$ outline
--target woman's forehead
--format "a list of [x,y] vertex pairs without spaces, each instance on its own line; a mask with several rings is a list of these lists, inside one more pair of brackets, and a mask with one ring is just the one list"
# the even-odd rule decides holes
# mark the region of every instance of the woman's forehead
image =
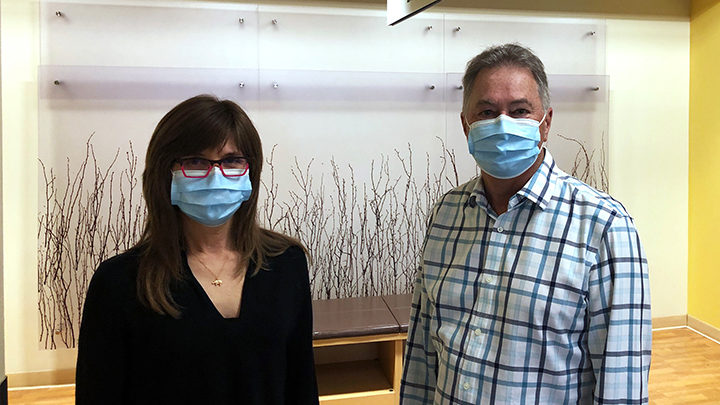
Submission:
[[234,155],[241,154],[239,149],[234,139],[228,137],[220,146],[216,147],[212,147],[207,149],[200,152],[201,155],[207,157],[211,155],[220,157],[230,155]]

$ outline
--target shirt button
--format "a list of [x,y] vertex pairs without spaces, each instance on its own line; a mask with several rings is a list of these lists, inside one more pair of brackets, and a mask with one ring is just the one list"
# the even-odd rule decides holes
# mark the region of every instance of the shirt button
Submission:
[[476,336],[480,336],[482,333],[481,329],[476,329],[474,332],[474,333]]
[[502,227],[497,227],[497,232],[502,233],[504,232],[504,228]]
[[467,390],[470,388],[470,384],[467,382],[466,381],[463,385],[463,387],[466,391]]
[[492,283],[494,281],[494,277],[493,277],[489,275],[485,277],[485,282],[488,283]]

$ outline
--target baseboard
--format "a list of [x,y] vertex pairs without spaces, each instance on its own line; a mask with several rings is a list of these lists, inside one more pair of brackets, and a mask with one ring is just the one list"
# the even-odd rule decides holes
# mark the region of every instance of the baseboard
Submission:
[[720,329],[688,315],[688,324],[687,326],[715,340],[720,342]]
[[75,369],[67,369],[38,372],[18,373],[8,374],[7,376],[7,383],[10,388],[56,385],[71,384],[75,383]]
[[6,376],[3,376],[3,380],[1,384],[0,385],[0,405],[8,405],[8,380]]
[[655,318],[652,319],[652,326],[653,330],[667,328],[684,327],[688,325],[688,315],[681,315],[679,316],[675,316]]

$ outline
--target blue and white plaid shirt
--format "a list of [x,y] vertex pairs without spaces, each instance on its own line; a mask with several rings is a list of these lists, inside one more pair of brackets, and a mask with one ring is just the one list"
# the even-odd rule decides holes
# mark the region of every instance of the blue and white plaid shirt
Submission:
[[647,262],[633,220],[619,202],[560,171],[547,149],[542,165],[527,184],[510,199],[507,213],[497,216],[489,204],[479,177],[447,193],[435,206],[430,219],[422,260],[422,268],[415,287],[401,389],[401,404],[648,404],[648,380],[651,352],[651,313]]

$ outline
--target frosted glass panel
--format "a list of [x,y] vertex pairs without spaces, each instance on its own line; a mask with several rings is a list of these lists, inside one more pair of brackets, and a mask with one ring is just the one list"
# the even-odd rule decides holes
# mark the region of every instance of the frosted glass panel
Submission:
[[447,19],[445,25],[446,47],[446,72],[463,72],[469,60],[489,46],[512,42],[518,42],[531,48],[542,60],[548,74],[604,74],[605,64],[605,26],[603,21],[579,23],[557,19],[551,22],[509,21],[487,21]]
[[158,99],[181,100],[200,94],[213,94],[222,98],[230,98],[240,102],[258,99],[257,70],[225,69],[154,68],[122,67],[62,66],[41,66],[39,70],[40,98],[45,99],[98,99],[102,100],[123,99]]
[[[361,183],[370,180],[372,161],[379,165],[383,156],[391,158],[393,171],[400,170],[396,154],[407,155],[409,147],[416,152],[413,158],[417,174],[424,176],[427,162],[426,152],[432,151],[434,157],[441,154],[445,131],[443,119],[445,108],[442,85],[431,91],[426,84],[441,81],[444,76],[437,74],[417,74],[317,72],[261,71],[259,109],[255,112],[258,126],[266,148],[276,145],[277,168],[288,175],[279,177],[295,183],[289,171],[297,156],[304,167],[314,157],[317,179],[323,171],[330,180],[330,159],[335,159],[343,171],[351,164],[355,170],[355,179]],[[280,77],[277,88],[272,87],[270,78]],[[316,88],[322,80],[328,80],[326,85]]]
[[256,7],[246,6],[236,6],[223,9],[167,7],[126,6],[41,2],[41,63],[48,65],[136,66],[147,67],[257,68],[257,18]]
[[444,76],[439,74],[388,73],[370,72],[308,71],[273,70],[261,70],[259,79],[260,93],[260,99],[264,101],[289,101],[293,100],[314,102],[339,101],[414,102],[413,107],[418,107],[417,102],[444,103],[443,88]]
[[553,102],[554,116],[548,142],[548,146],[561,169],[604,191],[608,190],[607,182],[609,169],[607,163],[609,116],[609,103],[608,96],[609,76],[550,76],[549,80]]
[[562,103],[607,103],[609,91],[608,84],[608,76],[594,75],[548,75],[548,79],[551,96],[553,104]]
[[[609,91],[608,84],[608,77],[600,75],[560,75],[548,74],[548,82],[552,104],[563,103],[607,103]],[[463,92],[461,87],[463,74],[457,73],[450,73],[446,75],[447,85],[446,100],[450,103],[462,103]]]
[[260,55],[260,69],[269,69],[405,72],[442,72],[443,44],[442,19],[412,19],[394,27],[388,27],[385,17],[267,12],[260,11],[259,15]]

